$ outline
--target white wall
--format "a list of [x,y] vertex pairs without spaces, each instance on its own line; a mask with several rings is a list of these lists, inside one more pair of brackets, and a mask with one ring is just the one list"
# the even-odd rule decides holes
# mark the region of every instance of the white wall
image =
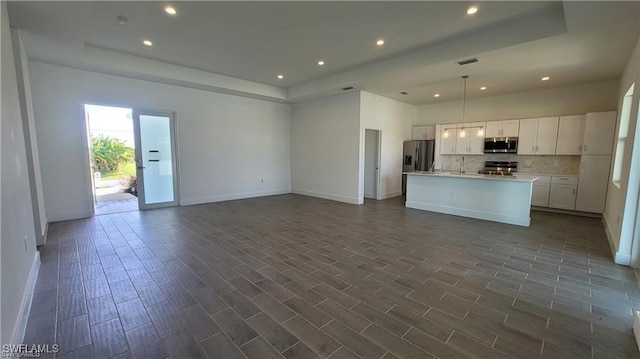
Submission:
[[[622,77],[617,91],[618,117],[616,128],[616,144],[619,125],[623,98],[630,85],[635,83],[635,89],[632,102],[628,136],[624,156],[622,176],[619,188],[613,185],[610,175],[604,216],[606,229],[613,247],[616,264],[629,264],[631,258],[633,226],[635,222],[635,213],[625,216],[624,220],[632,228],[629,234],[622,236],[623,215],[629,184],[629,170],[631,166],[631,155],[634,146],[640,146],[635,137],[637,123],[640,94],[640,39],[628,62]],[[637,197],[629,200],[638,202]],[[613,154],[617,153],[614,148]]]
[[[411,105],[363,91],[361,95],[361,103],[360,114],[362,121],[362,137],[367,129],[373,129],[380,130],[382,135],[381,145],[381,161],[380,172],[381,200],[402,195],[402,161],[403,141],[411,139],[411,127],[416,120],[417,108]],[[364,147],[362,153],[364,157]]]
[[[616,109],[618,101],[619,81],[608,81],[567,87],[497,96],[490,96],[467,100],[466,105],[465,122],[526,118],[578,114],[612,110]],[[422,106],[418,107],[417,125],[456,123],[461,122],[462,101],[456,101]]]
[[86,157],[87,149],[83,104],[87,103],[149,109],[176,111],[180,190],[180,204],[185,205],[290,192],[290,114],[288,105],[121,77],[74,69],[32,61],[30,67],[33,101],[47,215],[51,221],[86,217],[90,215],[92,204],[89,191],[89,171]]
[[26,150],[32,202],[37,245],[45,245],[48,223],[44,202],[43,188],[35,127],[28,62],[26,51],[22,43],[20,30],[12,29],[11,31],[18,83],[18,85],[25,138]]
[[0,213],[1,240],[0,249],[1,255],[0,344],[16,344],[23,339],[24,333],[25,317],[29,309],[30,300],[37,270],[38,256],[36,249],[34,222],[31,199],[31,192],[27,167],[27,159],[17,81],[6,3],[2,1],[1,8],[1,89],[1,167],[0,171],[1,183],[1,206]]
[[376,170],[379,154],[378,136],[380,132],[376,130],[370,130],[365,130],[364,169],[364,198],[377,199],[376,177],[378,171]]
[[362,191],[360,184],[360,139],[361,135],[360,118],[360,92],[350,92],[350,93],[294,104],[291,111],[291,174],[292,192],[295,193],[350,203],[359,204],[363,202]]

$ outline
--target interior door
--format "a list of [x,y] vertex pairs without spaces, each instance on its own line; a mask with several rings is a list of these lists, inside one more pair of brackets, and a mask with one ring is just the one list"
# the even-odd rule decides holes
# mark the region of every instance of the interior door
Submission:
[[165,112],[133,110],[134,132],[136,139],[136,156],[138,200],[140,209],[147,209],[174,206],[178,205],[177,188],[177,173],[175,149],[175,123],[173,113]]

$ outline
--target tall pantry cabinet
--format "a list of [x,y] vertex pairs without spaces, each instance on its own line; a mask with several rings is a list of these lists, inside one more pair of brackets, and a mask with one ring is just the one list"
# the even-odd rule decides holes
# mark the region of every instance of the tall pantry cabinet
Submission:
[[575,210],[580,211],[598,213],[603,213],[604,209],[608,184],[615,131],[617,111],[607,111],[609,112],[587,113],[585,121],[584,134],[584,139],[582,147],[582,153],[580,165],[579,182],[577,193]]

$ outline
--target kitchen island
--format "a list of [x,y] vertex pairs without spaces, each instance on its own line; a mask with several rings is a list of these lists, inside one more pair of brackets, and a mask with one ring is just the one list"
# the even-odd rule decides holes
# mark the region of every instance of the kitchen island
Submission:
[[538,177],[527,175],[501,176],[473,174],[466,174],[423,172],[406,172],[407,180],[406,207],[461,216],[525,226],[530,226],[530,216],[532,189],[533,183]]

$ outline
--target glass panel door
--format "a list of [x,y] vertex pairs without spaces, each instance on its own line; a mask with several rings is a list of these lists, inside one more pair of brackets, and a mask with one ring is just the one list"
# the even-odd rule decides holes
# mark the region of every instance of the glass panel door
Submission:
[[134,122],[134,128],[137,144],[136,151],[137,182],[139,209],[146,209],[173,206],[178,205],[177,190],[177,179],[175,157],[174,122],[173,113],[134,110],[133,114]]

